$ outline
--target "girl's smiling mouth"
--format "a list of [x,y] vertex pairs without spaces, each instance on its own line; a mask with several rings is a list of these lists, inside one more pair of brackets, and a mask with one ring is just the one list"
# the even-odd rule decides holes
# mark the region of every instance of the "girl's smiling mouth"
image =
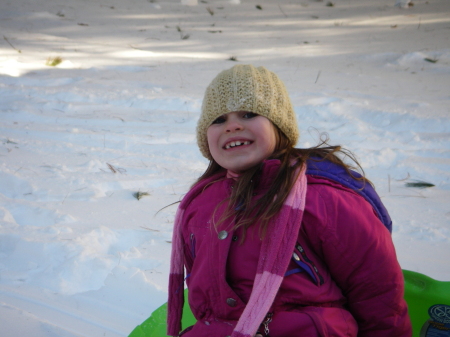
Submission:
[[232,141],[225,144],[224,149],[228,149],[244,145],[250,145],[251,143],[250,141],[246,140],[239,140],[235,141]]

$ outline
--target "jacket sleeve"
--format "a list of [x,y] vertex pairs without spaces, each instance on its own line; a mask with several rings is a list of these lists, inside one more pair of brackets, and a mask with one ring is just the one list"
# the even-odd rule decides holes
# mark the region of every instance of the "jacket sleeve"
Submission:
[[378,219],[369,203],[362,197],[350,190],[336,186],[314,184],[307,187],[316,189],[318,193],[311,193],[316,200],[310,200],[317,203],[318,219],[307,226],[313,229],[308,238],[314,241],[314,246],[321,248],[319,253],[328,267],[332,277],[341,289],[348,302],[348,308],[358,323],[359,329],[358,337],[408,337],[412,335],[411,325],[407,311],[407,307],[404,297],[404,281],[402,272],[398,262],[390,233]]

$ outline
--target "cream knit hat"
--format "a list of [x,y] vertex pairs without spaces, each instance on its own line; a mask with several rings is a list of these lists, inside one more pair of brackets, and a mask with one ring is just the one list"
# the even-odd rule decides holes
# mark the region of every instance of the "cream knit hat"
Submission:
[[279,79],[277,75],[263,67],[256,68],[251,65],[236,65],[230,69],[222,71],[216,77],[207,88],[205,94],[202,106],[202,112],[197,125],[197,143],[204,157],[208,159],[212,159],[208,145],[206,133],[208,128],[216,118],[224,114],[235,111],[249,111],[264,116],[274,123],[287,137],[291,141],[294,146],[298,140],[299,134],[296,119],[289,96],[283,82]]

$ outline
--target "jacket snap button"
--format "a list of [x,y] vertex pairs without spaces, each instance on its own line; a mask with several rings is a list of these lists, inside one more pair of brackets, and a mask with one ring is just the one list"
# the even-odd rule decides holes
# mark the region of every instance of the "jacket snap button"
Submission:
[[232,241],[237,241],[238,240],[238,236],[234,235],[232,238]]
[[294,252],[293,254],[293,258],[297,261],[300,261],[300,257]]
[[227,231],[221,231],[220,233],[219,231],[218,238],[221,240],[226,239],[228,235]]
[[235,307],[237,303],[237,301],[236,300],[232,298],[228,298],[226,301],[229,306],[231,307]]

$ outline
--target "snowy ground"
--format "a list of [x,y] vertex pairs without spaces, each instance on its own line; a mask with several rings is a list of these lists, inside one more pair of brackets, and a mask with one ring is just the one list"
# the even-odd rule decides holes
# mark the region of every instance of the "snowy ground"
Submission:
[[[442,280],[450,280],[450,67],[450,4],[448,0],[417,0],[406,10],[394,6],[395,0],[334,0],[334,6],[327,6],[327,1],[305,0],[218,1],[208,0],[196,6],[181,6],[179,1],[117,0],[7,0],[0,2],[0,302],[1,336],[67,337],[82,336],[125,336],[165,301],[174,206],[162,208],[180,199],[207,164],[196,147],[194,131],[205,87],[220,70],[233,66],[236,62],[263,65],[279,74],[291,93],[301,131],[300,147],[316,145],[319,132],[328,131],[332,143],[340,143],[356,153],[394,219],[394,240],[402,267]],[[437,186],[425,189],[407,188],[405,183],[421,179]],[[45,65],[48,59],[60,57],[64,61],[55,67]],[[149,193],[138,201],[133,195],[137,192]]]

